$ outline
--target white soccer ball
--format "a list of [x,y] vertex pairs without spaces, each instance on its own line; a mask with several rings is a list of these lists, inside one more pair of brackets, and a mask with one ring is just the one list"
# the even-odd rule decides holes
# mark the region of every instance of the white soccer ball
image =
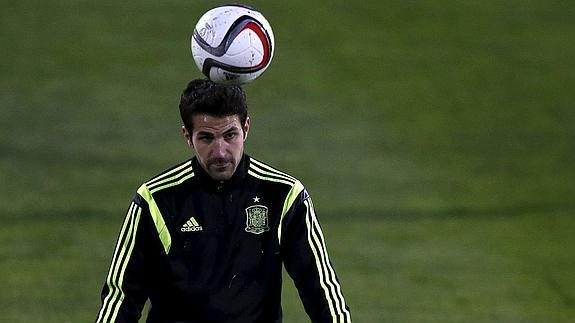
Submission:
[[239,4],[226,4],[207,11],[199,20],[191,38],[191,49],[194,61],[199,69],[212,81],[225,84],[241,84],[253,81],[261,75],[267,68],[272,60],[274,49],[274,36],[270,24],[262,14],[253,8]]

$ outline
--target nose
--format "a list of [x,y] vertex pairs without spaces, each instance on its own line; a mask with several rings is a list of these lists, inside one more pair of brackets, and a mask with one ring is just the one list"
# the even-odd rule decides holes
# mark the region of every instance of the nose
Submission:
[[212,152],[214,158],[224,158],[226,155],[226,144],[224,140],[220,139],[216,140],[215,139],[214,146]]

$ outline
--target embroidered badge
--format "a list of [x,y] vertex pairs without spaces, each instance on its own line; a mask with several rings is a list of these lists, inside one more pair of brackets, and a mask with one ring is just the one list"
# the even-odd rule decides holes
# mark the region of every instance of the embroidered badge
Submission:
[[269,231],[270,229],[268,221],[268,207],[261,205],[254,205],[245,209],[247,215],[246,222],[246,226],[245,231],[251,233],[256,234],[260,234],[264,232]]

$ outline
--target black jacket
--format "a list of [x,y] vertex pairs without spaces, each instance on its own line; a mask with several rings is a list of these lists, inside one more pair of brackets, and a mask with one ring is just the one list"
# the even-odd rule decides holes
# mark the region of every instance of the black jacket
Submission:
[[281,307],[282,263],[294,281],[307,313],[313,322],[351,322],[351,317],[334,270],[329,260],[323,236],[309,195],[298,180],[244,154],[233,177],[224,183],[213,181],[194,158],[170,169],[155,177],[140,187],[129,208],[118,239],[109,272],[102,293],[102,305],[96,322],[138,322],[145,301],[150,298],[151,306],[147,322],[281,322]]

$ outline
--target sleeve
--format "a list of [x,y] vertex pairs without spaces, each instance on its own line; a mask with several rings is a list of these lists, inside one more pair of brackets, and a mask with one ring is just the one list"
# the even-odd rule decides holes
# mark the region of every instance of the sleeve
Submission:
[[306,311],[312,322],[351,322],[350,310],[345,301],[339,281],[329,258],[323,234],[314,209],[313,203],[306,190],[303,190],[298,196],[291,209],[283,219],[282,237],[280,242],[282,251],[284,265],[288,273],[294,282]]
[[112,322],[137,322],[140,317],[144,304],[148,297],[147,276],[147,245],[150,240],[150,218],[147,204],[137,195],[130,205],[117,240],[110,267],[101,295],[101,306],[96,321],[97,323]]

